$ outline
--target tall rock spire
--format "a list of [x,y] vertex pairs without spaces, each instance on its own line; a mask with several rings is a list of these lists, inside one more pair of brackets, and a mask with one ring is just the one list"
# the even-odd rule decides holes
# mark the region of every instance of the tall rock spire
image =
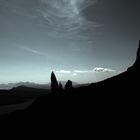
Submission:
[[58,83],[55,75],[53,71],[51,74],[51,88],[52,92],[57,92],[58,90]]

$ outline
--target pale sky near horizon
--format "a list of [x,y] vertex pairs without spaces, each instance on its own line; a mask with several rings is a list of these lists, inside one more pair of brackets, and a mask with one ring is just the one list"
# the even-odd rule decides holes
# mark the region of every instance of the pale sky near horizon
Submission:
[[140,0],[0,0],[0,83],[4,83],[24,81],[28,81],[40,83],[46,83],[50,81],[50,75],[51,71],[55,72],[59,80],[65,81],[69,79],[80,83],[91,82],[95,82],[117,74],[125,70],[134,63],[138,46],[138,42],[140,38]]

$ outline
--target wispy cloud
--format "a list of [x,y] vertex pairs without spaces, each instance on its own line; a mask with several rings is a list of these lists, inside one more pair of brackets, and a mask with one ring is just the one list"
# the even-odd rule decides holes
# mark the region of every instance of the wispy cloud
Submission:
[[[95,29],[100,26],[99,25],[96,21],[91,21],[86,18],[86,14],[83,14],[84,10],[89,6],[95,5],[98,1],[99,0],[40,0],[36,1],[32,0],[31,1],[23,0],[17,0],[19,1],[11,0],[7,1],[3,0],[0,0],[1,4],[1,8],[9,11],[9,13],[13,13],[18,15],[25,16],[34,20],[35,20],[34,24],[40,24],[38,25],[46,31],[47,31],[48,35],[49,36],[59,38],[68,38],[83,39],[81,40],[87,39],[90,37],[91,33],[95,32]],[[89,36],[87,35],[89,32]]]
[[95,67],[94,69],[90,70],[72,70],[74,71],[64,70],[56,71],[56,73],[61,73],[64,74],[62,73],[68,74],[81,73],[81,74],[84,73],[90,73],[103,72],[115,72],[117,71],[109,68]]
[[61,62],[57,59],[56,59],[54,54],[52,53],[50,54],[49,52],[45,51],[43,53],[43,51],[32,48],[25,45],[20,44],[16,43],[14,43],[13,46],[14,47],[21,50],[31,54],[35,56],[39,56],[44,58],[48,60],[50,64],[51,63],[59,63]]
[[16,43],[16,48],[18,48],[24,50],[28,52],[36,55],[47,56],[47,54],[34,49],[20,45],[17,45]]
[[56,73],[67,74],[71,74],[73,72],[66,70],[59,70],[61,71],[56,71]]
[[75,70],[72,72],[77,73],[89,73],[93,71],[91,70]]
[[90,21],[86,18],[84,17],[82,13],[84,9],[90,5],[94,5],[97,1],[98,0],[58,0],[60,1],[52,0],[51,1],[45,0],[40,0],[41,4],[41,6],[38,10],[38,11],[42,16],[46,22],[45,23],[46,25],[54,31],[58,32],[62,32],[68,35],[69,37],[72,33],[74,35],[78,35],[77,37],[84,39],[88,37],[84,35],[84,32],[90,32],[96,29],[99,25],[94,21]]

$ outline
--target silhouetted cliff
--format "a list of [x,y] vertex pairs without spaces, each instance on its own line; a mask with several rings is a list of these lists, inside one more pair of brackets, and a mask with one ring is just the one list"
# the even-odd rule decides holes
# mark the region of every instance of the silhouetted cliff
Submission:
[[138,73],[138,71],[140,68],[140,40],[139,43],[139,48],[138,48],[136,60],[134,64],[131,68],[136,70]]

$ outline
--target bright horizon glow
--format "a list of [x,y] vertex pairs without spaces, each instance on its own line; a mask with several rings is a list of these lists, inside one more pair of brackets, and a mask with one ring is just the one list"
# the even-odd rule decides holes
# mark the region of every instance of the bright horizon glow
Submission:
[[[54,71],[54,72],[56,76],[58,81],[64,81],[71,80],[80,84],[87,83],[91,83],[98,82],[121,73],[111,69],[105,68],[97,67],[91,70],[74,70],[72,71],[68,70],[64,70]],[[41,84],[45,84],[50,83],[50,78],[52,70],[48,72],[44,70],[44,71],[41,72],[43,73],[39,73],[39,71],[35,71],[34,73],[31,71],[26,71],[26,73],[22,72],[23,73],[18,73],[18,77],[16,72],[14,76],[14,74],[10,74],[8,77],[10,78],[5,77],[1,77],[1,80],[6,82],[1,82],[0,80],[0,84],[16,83],[21,82],[31,82]]]

